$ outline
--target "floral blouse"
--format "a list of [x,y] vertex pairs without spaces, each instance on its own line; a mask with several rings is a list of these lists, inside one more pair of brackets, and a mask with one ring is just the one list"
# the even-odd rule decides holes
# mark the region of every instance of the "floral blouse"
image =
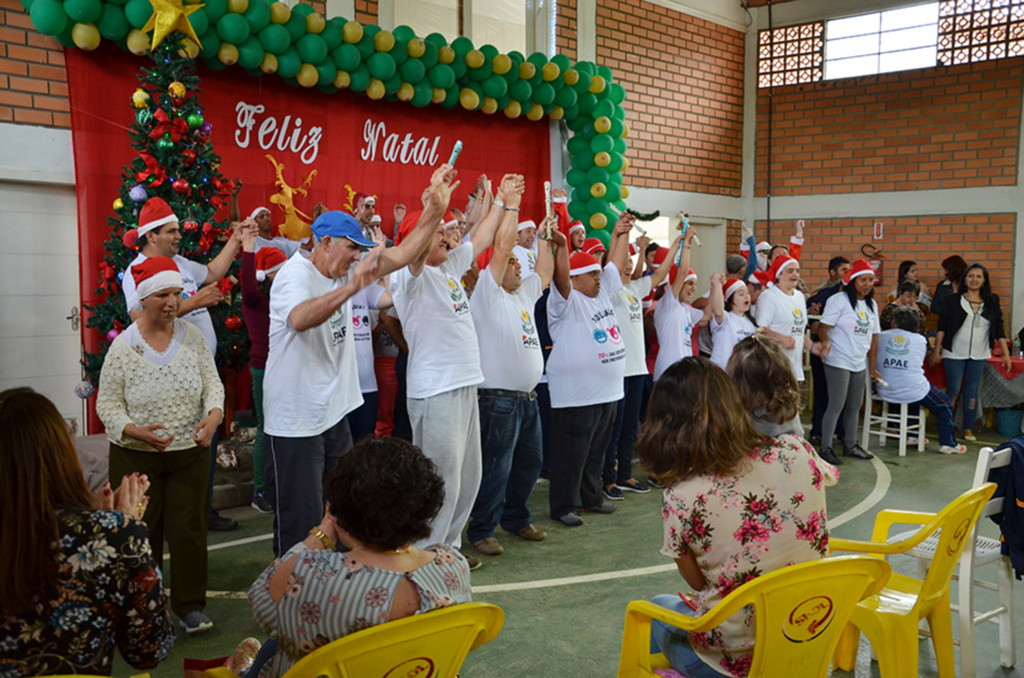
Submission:
[[110,675],[115,644],[128,664],[139,669],[153,668],[166,658],[175,641],[173,626],[166,610],[167,600],[161,584],[161,572],[153,559],[145,525],[118,512],[105,510],[73,510],[60,513],[61,536],[57,544],[58,574],[54,598],[39,601],[34,612],[20,617],[0,612],[0,678],[68,674]]
[[[789,565],[827,557],[828,539],[824,486],[834,484],[838,476],[836,469],[819,458],[807,442],[791,434],[774,439],[766,438],[751,453],[744,468],[737,475],[724,477],[693,477],[665,489],[663,508],[664,545],[660,553],[676,559],[687,549],[693,553],[708,584],[697,596],[697,617],[705,613],[736,588],[763,574]],[[749,673],[755,636],[753,606],[749,606],[712,631],[689,635],[692,647],[704,662],[726,676],[744,677]]]
[[[420,608],[418,614],[472,600],[468,562],[458,550],[442,543],[427,548],[437,554],[433,561],[411,572],[402,573],[375,568],[359,563],[340,552],[310,549],[300,542],[268,567],[250,588],[249,599],[256,620],[268,635],[278,640],[278,650],[274,658],[266,663],[261,678],[281,676],[300,659],[319,647],[357,631],[388,622],[394,595],[402,579],[407,579],[415,585],[420,597]],[[280,603],[274,603],[269,591],[269,584],[274,574],[282,564],[293,558],[297,559],[288,581],[288,587]]]

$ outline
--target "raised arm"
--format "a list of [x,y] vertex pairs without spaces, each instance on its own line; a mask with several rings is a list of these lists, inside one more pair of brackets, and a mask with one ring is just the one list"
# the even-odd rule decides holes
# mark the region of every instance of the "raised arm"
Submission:
[[626,269],[627,263],[629,259],[629,249],[628,240],[635,218],[632,214],[624,211],[620,216],[614,227],[610,247],[608,254],[608,261],[615,264],[616,267],[620,272]]
[[[507,213],[512,212],[518,223],[519,210],[518,206],[506,205],[502,207],[503,200],[500,199],[491,203],[480,222],[475,227],[470,239],[474,250],[472,258],[476,259],[494,244],[495,233],[504,220]],[[506,175],[502,181],[502,185],[507,178],[514,175]]]
[[443,164],[433,172],[430,185],[423,194],[424,208],[416,225],[410,234],[404,238],[398,246],[387,249],[380,254],[380,276],[385,275],[408,265],[416,276],[421,271],[438,227],[449,204],[452,191],[460,184],[455,179],[457,172],[449,164]]
[[557,226],[557,219],[546,220],[542,225],[550,236],[550,241],[540,241],[538,249],[538,258],[535,268],[535,273],[540,276],[542,289],[549,285],[554,274],[555,265],[554,256],[552,252],[552,244],[560,251],[568,251],[568,241],[565,235]]
[[322,296],[307,300],[294,307],[289,314],[288,320],[297,331],[302,332],[326,322],[342,304],[357,292],[373,282],[379,277],[381,247],[374,247],[367,252],[356,267],[345,285]]
[[470,241],[475,234],[482,219],[490,210],[493,200],[490,181],[485,174],[481,174],[478,178],[471,197],[473,200],[466,214],[466,222],[467,226],[463,241]]
[[651,290],[656,290],[669,273],[671,268],[669,262],[674,261],[679,247],[682,245],[683,236],[678,236],[672,243],[666,256],[663,264],[657,268],[653,269],[651,285]]
[[558,292],[564,299],[568,299],[571,289],[570,262],[570,247],[566,246],[561,246],[556,249],[554,260],[554,274],[552,280]]
[[508,209],[503,211],[504,215],[494,240],[494,249],[489,267],[493,279],[500,287],[516,242],[518,218],[519,211],[515,211],[519,206],[525,185],[522,175],[504,175],[498,190],[498,200],[504,203]]
[[637,280],[643,276],[646,259],[645,255],[647,246],[648,247],[651,240],[646,236],[639,236],[636,241],[636,245],[638,252],[637,260],[630,276],[631,280]]
[[722,324],[725,316],[723,284],[724,276],[714,272],[710,277],[710,281],[711,285],[708,306],[711,310],[711,312],[717,323]]
[[208,274],[204,282],[206,284],[214,283],[219,281],[224,278],[237,255],[241,246],[240,233],[241,225],[235,221],[231,236],[224,245],[220,253],[211,261],[207,264]]
[[[679,247],[683,250],[680,257],[679,270],[675,282],[672,283],[672,292],[675,297],[678,298],[690,267],[690,258],[692,238],[694,234],[694,229],[692,227],[687,230],[682,243]],[[660,268],[670,267],[670,260],[667,256]]]

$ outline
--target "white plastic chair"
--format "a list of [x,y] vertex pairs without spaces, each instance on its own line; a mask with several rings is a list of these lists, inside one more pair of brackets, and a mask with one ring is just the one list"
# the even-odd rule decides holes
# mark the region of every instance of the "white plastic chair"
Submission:
[[[906,455],[908,437],[911,432],[916,432],[918,452],[923,452],[925,447],[925,427],[927,415],[927,408],[918,407],[918,414],[916,418],[909,415],[909,404],[889,403],[873,392],[871,379],[869,375],[865,396],[865,410],[861,446],[865,449],[869,449],[869,439],[872,434],[878,434],[879,447],[884,447],[887,438],[899,438],[899,457]],[[872,414],[872,401],[881,403],[881,415]],[[898,427],[898,436],[888,432],[889,427]],[[889,408],[899,406],[898,414]],[[911,423],[915,418],[917,423]]]
[[[953,575],[953,580],[958,581],[959,605],[951,605],[951,609],[959,613],[960,638],[953,641],[960,646],[960,678],[976,678],[974,627],[986,621],[999,624],[1000,634],[1000,662],[1003,667],[1012,668],[1015,663],[1015,646],[1013,604],[1013,575],[1009,559],[1001,555],[999,540],[978,536],[976,528],[971,534],[960,559],[959,575]],[[1008,448],[995,452],[988,446],[980,451],[972,486],[976,487],[987,482],[990,469],[1008,466],[1011,462],[1012,451]],[[923,578],[926,573],[939,537],[936,533],[906,554],[918,558],[918,577]],[[991,610],[978,612],[974,609],[974,586],[998,592],[999,604]],[[975,568],[990,564],[997,564],[998,574],[996,583],[975,578]],[[1004,500],[1000,497],[989,500],[981,513],[981,518],[1002,514]],[[890,537],[889,543],[900,541],[912,535],[914,530]],[[921,635],[928,637],[928,632],[922,628]]]

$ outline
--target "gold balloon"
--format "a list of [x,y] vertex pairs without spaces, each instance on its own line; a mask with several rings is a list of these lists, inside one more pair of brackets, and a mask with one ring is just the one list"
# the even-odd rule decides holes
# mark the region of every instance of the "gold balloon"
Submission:
[[466,64],[470,68],[480,68],[484,63],[486,59],[485,55],[480,51],[475,49],[468,52],[465,57]]
[[629,126],[628,124],[624,124],[624,129],[621,138],[627,138],[629,134],[630,130]]
[[621,188],[621,194],[622,192],[621,199],[623,200],[627,199],[629,196],[629,189],[624,184]]
[[591,195],[596,198],[600,198],[604,196],[607,192],[606,185],[603,183],[598,182],[591,186]]
[[629,165],[628,160],[628,159],[624,157],[623,160],[622,167],[619,171],[623,173],[627,170]]
[[285,24],[290,18],[291,14],[291,10],[289,6],[283,2],[279,1],[271,4],[270,9],[271,22],[278,24]]
[[386,92],[386,89],[382,81],[372,77],[370,83],[366,90],[366,94],[370,99],[377,100],[382,99]]
[[528,111],[527,114],[527,118],[532,121],[539,121],[544,115],[543,107],[540,104],[534,103]]
[[380,52],[388,52],[394,47],[395,43],[394,35],[390,31],[380,30],[374,37],[374,45],[376,50]]
[[305,20],[307,33],[314,34],[319,34],[324,30],[326,23],[324,16],[315,12],[308,15]]
[[113,209],[116,210],[120,210],[123,206],[123,201],[119,198],[118,198],[113,201]]
[[561,120],[564,116],[564,110],[560,105],[555,105],[549,114],[549,118],[553,120]]
[[435,104],[439,104],[445,101],[447,94],[446,90],[439,88],[435,87],[431,89],[433,89],[431,101]]
[[333,81],[334,86],[340,89],[348,88],[351,82],[351,78],[348,72],[339,70],[336,75]]
[[521,106],[519,102],[512,100],[504,110],[505,115],[510,119],[514,119],[519,117],[521,113]]
[[229,66],[233,65],[238,62],[239,54],[236,46],[228,43],[223,43],[218,50],[217,56],[222,63]]
[[272,74],[276,72],[279,64],[276,56],[270,53],[265,53],[259,67],[262,72],[268,74]]
[[343,40],[347,43],[353,44],[357,43],[362,39],[364,32],[363,26],[359,22],[353,21],[348,21],[343,27]]
[[576,84],[579,80],[579,74],[576,70],[572,69],[567,69],[563,75],[563,79],[567,85],[572,85]]
[[611,158],[609,153],[605,152],[601,152],[596,154],[594,159],[595,165],[602,168],[606,167],[610,164]]
[[480,104],[480,97],[473,89],[467,88],[463,88],[460,92],[459,97],[460,103],[466,110],[475,110]]
[[602,213],[592,215],[589,221],[591,227],[598,230],[603,229],[607,226],[608,221],[606,215]]
[[296,77],[297,80],[300,85],[307,88],[315,86],[319,79],[319,74],[315,66],[311,64],[304,63]]
[[542,68],[542,76],[544,81],[549,82],[553,81],[558,78],[561,73],[560,69],[556,63],[548,62]]
[[425,52],[425,46],[424,41],[418,38],[415,38],[407,43],[407,52],[409,57],[416,58],[422,57]]
[[598,94],[602,92],[605,88],[606,84],[604,79],[601,75],[596,75],[592,77],[590,86],[588,90],[591,93]]
[[602,134],[606,133],[610,130],[611,126],[611,120],[605,116],[600,116],[594,123],[594,127],[597,132]]
[[150,39],[148,35],[137,29],[133,29],[127,37],[127,44],[129,51],[138,56],[146,54],[150,49]]
[[485,96],[480,110],[487,114],[492,114],[496,112],[498,108],[497,104],[497,100],[489,97]]
[[398,99],[405,102],[411,101],[415,94],[414,86],[407,82],[403,82],[398,90],[396,94]]
[[512,66],[512,62],[511,58],[504,54],[498,54],[492,61],[492,70],[494,74],[501,75],[508,73]]
[[188,38],[183,39],[183,47],[178,50],[178,55],[184,58],[191,58],[193,59],[197,57],[200,51],[198,46]]
[[439,48],[438,62],[444,64],[450,64],[454,61],[455,53],[451,47],[446,46]]
[[249,4],[248,0],[228,0],[228,12],[240,14],[247,11]]
[[536,74],[536,66],[530,62],[523,62],[519,67],[519,74],[521,79],[526,80],[532,79]]

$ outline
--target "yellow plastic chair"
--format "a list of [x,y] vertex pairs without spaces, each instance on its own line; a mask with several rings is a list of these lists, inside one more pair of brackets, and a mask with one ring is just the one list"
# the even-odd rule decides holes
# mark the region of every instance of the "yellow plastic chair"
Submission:
[[[843,634],[835,654],[835,669],[854,671],[861,630],[868,638],[877,656],[881,678],[917,678],[919,661],[918,642],[918,624],[924,618],[930,628],[940,678],[954,678],[955,670],[949,588],[954,568],[985,505],[996,489],[995,483],[987,483],[964,493],[937,514],[884,509],[877,515],[871,542],[840,539],[831,539],[831,551],[850,551],[870,554],[879,557],[904,553],[917,546],[933,534],[941,530],[934,557],[923,581],[894,573],[885,588],[857,605]],[[924,525],[911,538],[892,544],[886,543],[890,527],[898,524]]]
[[748,678],[785,675],[806,678],[825,678],[841,631],[858,602],[882,590],[892,570],[885,560],[855,556],[828,559],[786,567],[762,576],[736,589],[699,619],[676,613],[647,601],[633,601],[628,604],[618,674],[619,678],[657,677],[653,669],[671,668],[663,654],[650,654],[651,621],[655,619],[691,632],[704,632],[716,627],[748,605],[754,605],[756,618],[753,659]]
[[[405,618],[359,631],[320,648],[300,660],[285,675],[289,678],[404,678],[409,675],[436,678],[455,678],[468,653],[495,638],[502,628],[504,617],[502,609],[489,603],[466,603]],[[203,671],[203,678],[238,678],[228,669],[219,667]]]

